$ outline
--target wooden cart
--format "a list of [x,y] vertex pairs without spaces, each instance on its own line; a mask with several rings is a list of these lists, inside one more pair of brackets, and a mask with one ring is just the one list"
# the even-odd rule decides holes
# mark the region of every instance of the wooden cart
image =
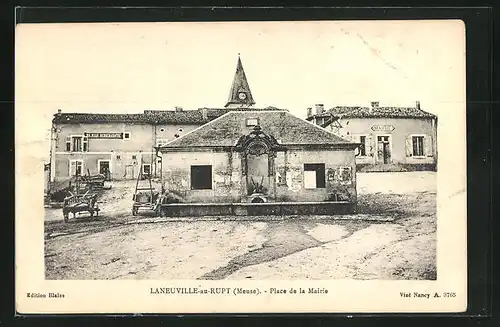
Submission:
[[77,213],[88,212],[92,218],[94,215],[98,216],[100,210],[96,202],[97,198],[97,194],[95,193],[86,192],[85,194],[72,194],[64,199],[63,208],[62,207],[63,213],[64,221],[67,222],[69,218],[69,213],[72,213],[75,218]]
[[[132,215],[134,216],[138,214],[139,209],[153,212],[157,215],[161,214],[160,213],[161,205],[160,207],[161,197],[160,192],[154,189],[151,178],[151,174],[143,174],[142,170],[140,170],[137,179],[135,191],[133,196]],[[140,185],[141,181],[142,184],[147,183],[147,185]],[[141,167],[143,167],[141,159]]]
[[87,170],[87,175],[82,175],[81,178],[81,182],[85,184],[89,190],[100,190],[104,188],[104,183],[107,177],[103,174],[91,175],[89,170]]

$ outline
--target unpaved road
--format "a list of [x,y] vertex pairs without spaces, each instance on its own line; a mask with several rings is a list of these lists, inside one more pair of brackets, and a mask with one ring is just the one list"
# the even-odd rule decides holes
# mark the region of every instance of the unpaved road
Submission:
[[[117,183],[102,199],[103,212],[114,212],[93,220],[87,218],[73,219],[65,225],[59,218],[60,209],[47,209],[45,251],[46,279],[340,279],[436,279],[436,223],[435,174],[428,172],[386,174],[382,173],[358,174],[359,215],[336,217],[270,217],[275,219],[258,218],[251,221],[216,219],[169,221],[158,219],[131,217],[130,212],[130,187],[125,183]],[[373,221],[380,217],[387,221]]]

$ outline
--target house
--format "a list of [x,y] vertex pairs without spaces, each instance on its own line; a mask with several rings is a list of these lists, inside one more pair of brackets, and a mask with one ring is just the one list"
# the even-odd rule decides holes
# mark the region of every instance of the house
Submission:
[[378,102],[372,102],[370,106],[337,106],[326,111],[322,104],[317,104],[315,113],[308,107],[306,119],[326,129],[343,138],[361,144],[357,152],[356,162],[359,171],[392,171],[437,170],[437,117],[432,114],[421,109],[420,102],[417,101],[414,107],[390,107],[380,106]]
[[[180,204],[168,204],[167,209],[171,211],[175,209],[175,214],[195,215],[210,212],[218,214],[246,215],[251,214],[248,210],[270,210],[265,214],[274,213],[320,213],[334,213],[339,211],[339,205],[350,210],[354,208],[357,199],[356,184],[355,143],[343,139],[313,124],[282,110],[248,110],[244,111],[231,111],[188,133],[159,147],[163,164],[162,171],[163,181],[167,191],[173,193]],[[203,206],[200,212],[192,212],[198,207]],[[247,204],[260,204],[255,206]]]

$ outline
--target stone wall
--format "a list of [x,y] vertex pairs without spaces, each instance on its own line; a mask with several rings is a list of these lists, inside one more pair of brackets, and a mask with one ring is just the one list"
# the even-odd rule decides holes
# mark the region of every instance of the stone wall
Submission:
[[[356,171],[354,150],[288,150],[276,153],[274,173],[271,177],[271,183],[268,193],[270,201],[289,202],[346,201],[355,203],[357,198],[356,185]],[[163,167],[162,176],[165,187],[179,198],[181,202],[190,203],[210,202],[221,203],[242,202],[247,196],[247,186],[246,177],[242,173],[241,155],[237,152],[219,151],[199,151],[197,152],[172,152],[163,154]],[[305,163],[325,163],[325,188],[308,189],[304,188],[304,167]],[[200,190],[191,190],[191,165],[212,165],[212,189]]]

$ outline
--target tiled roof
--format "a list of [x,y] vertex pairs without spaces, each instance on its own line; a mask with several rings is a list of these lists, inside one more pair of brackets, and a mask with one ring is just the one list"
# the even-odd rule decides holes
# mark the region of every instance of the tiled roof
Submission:
[[283,145],[326,145],[353,144],[353,143],[343,139],[309,122],[294,116],[286,111],[232,111],[166,144],[165,148],[221,147],[227,147],[234,146],[235,142],[243,135],[248,134],[250,129],[246,125],[246,118],[259,118],[259,123],[263,132],[275,138]]
[[204,109],[208,110],[207,111],[207,115],[209,118],[212,117],[219,117],[222,115],[232,111],[261,111],[270,110],[285,111],[289,111],[285,109],[279,109],[275,107],[269,106],[270,107],[262,108],[250,108],[246,107],[238,108],[201,108],[199,109],[200,111]]
[[331,108],[328,112],[313,115],[312,117],[330,117],[331,114],[344,118],[435,118],[436,116],[423,110],[413,107],[377,107],[373,108],[369,107],[353,106],[338,106]]
[[108,123],[119,122],[142,123],[147,123],[146,119],[144,114],[105,114],[83,113],[62,113],[54,115],[53,123],[69,124],[74,123],[86,123],[90,124],[95,123]]
[[[202,108],[193,110],[145,110],[144,113],[134,114],[107,114],[85,113],[65,113],[55,114],[52,122],[59,124],[64,124],[83,123],[87,124],[104,123],[125,123],[148,124],[192,124],[199,125],[204,124],[231,111],[266,110],[270,108],[274,110],[283,110],[269,107],[264,109],[234,108],[230,109],[226,108]],[[206,117],[204,119],[203,110],[206,109]]]
[[148,110],[144,112],[145,119],[150,123],[162,124],[162,123],[185,124],[203,124],[209,121],[209,119],[204,119],[201,110],[193,110],[171,111]]

